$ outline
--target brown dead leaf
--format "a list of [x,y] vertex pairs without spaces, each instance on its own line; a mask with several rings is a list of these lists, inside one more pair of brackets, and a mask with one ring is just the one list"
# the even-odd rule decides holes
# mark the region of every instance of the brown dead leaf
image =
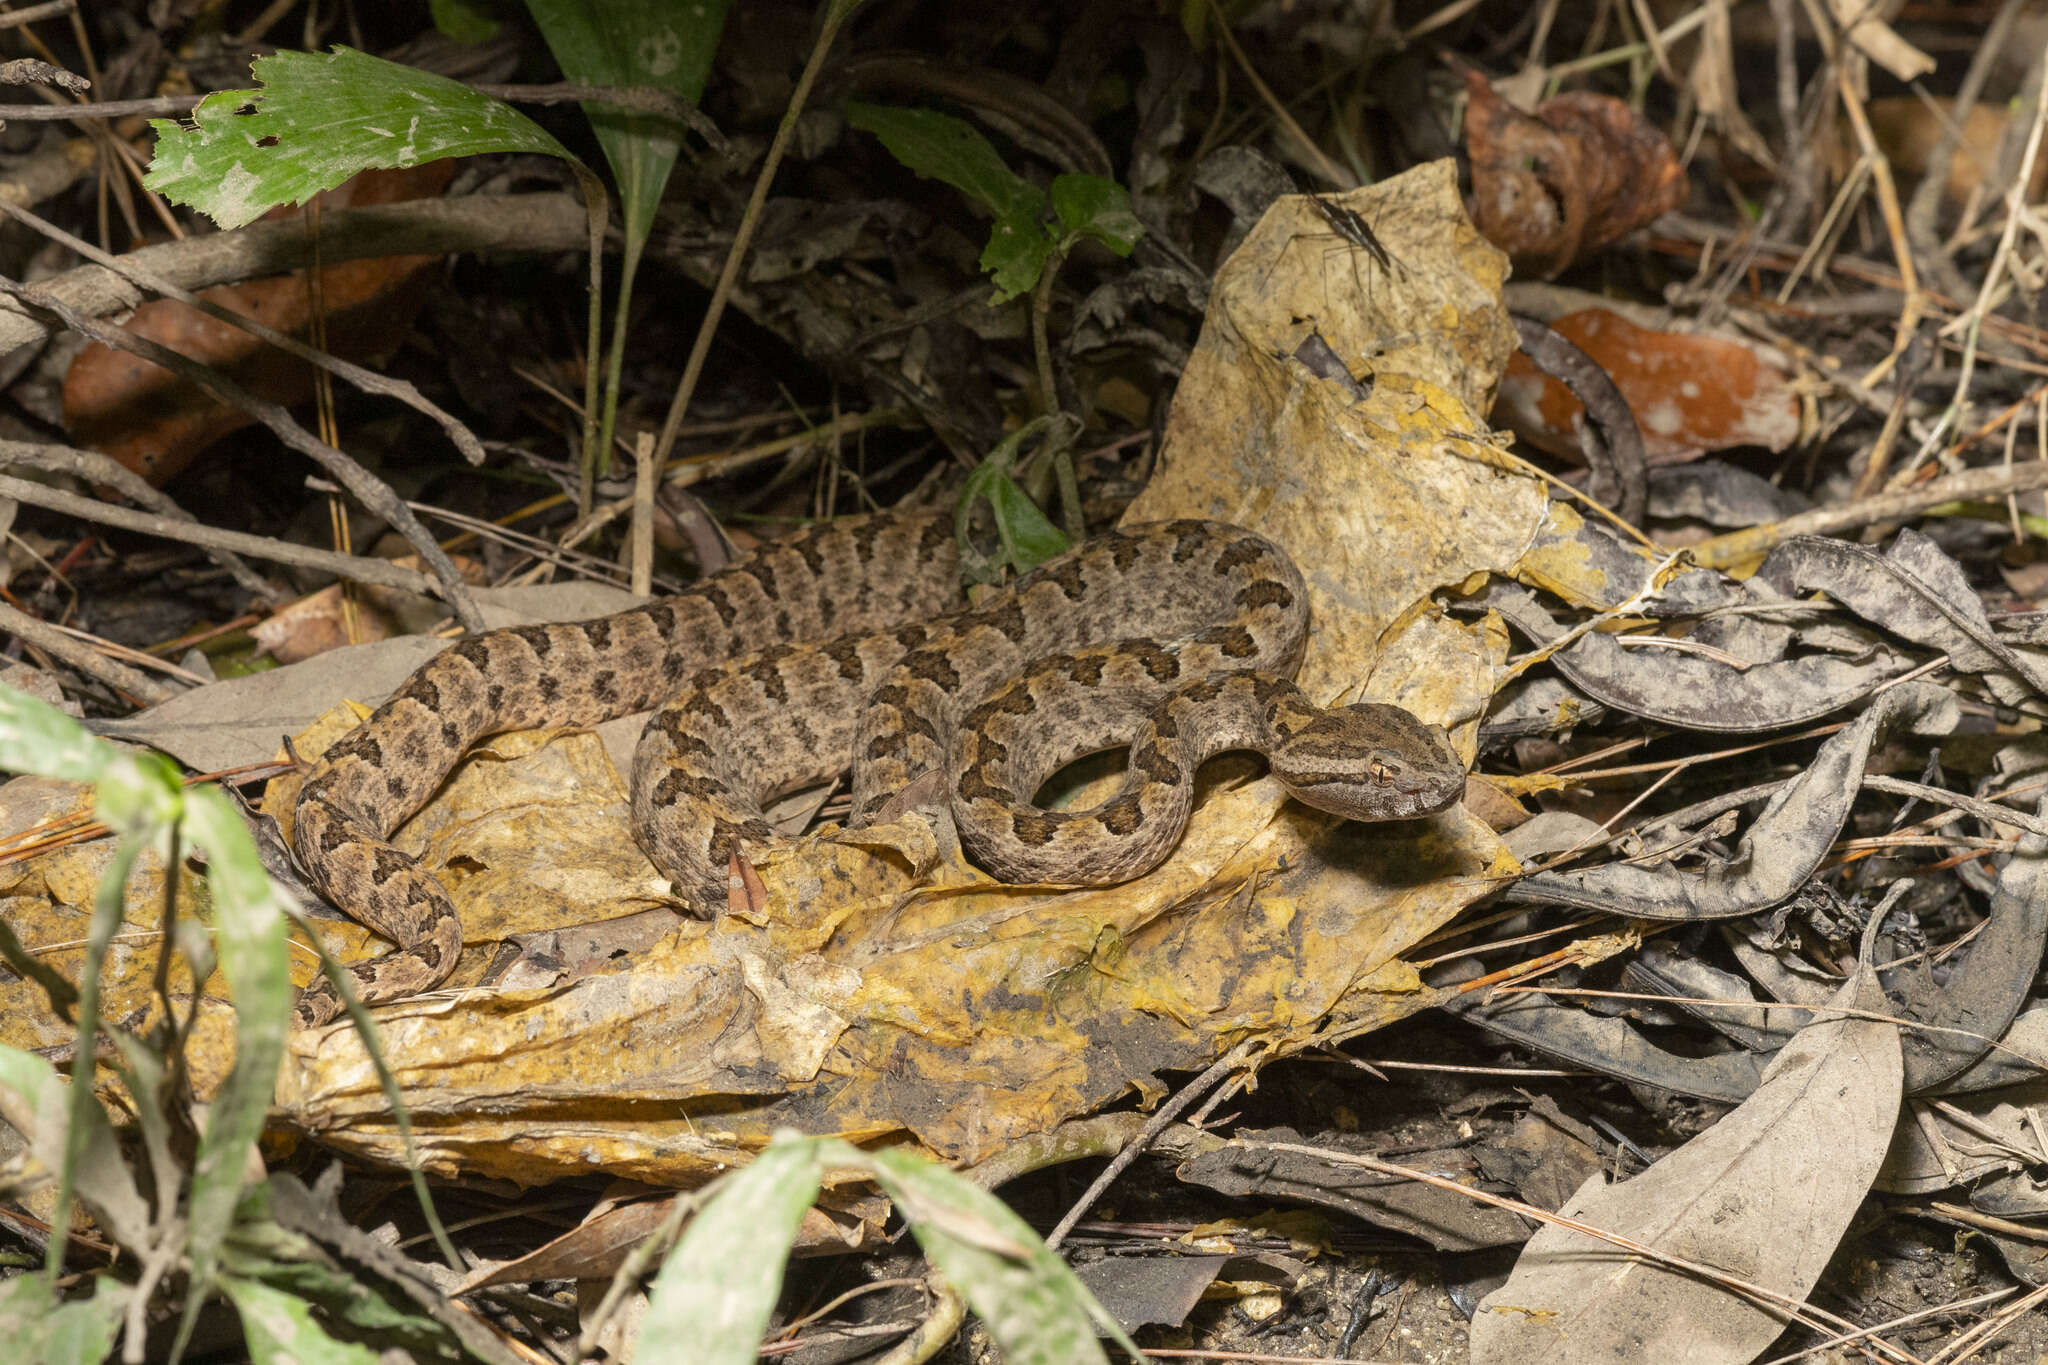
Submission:
[[[1562,1215],[1676,1257],[1709,1266],[1798,1302],[1811,1290],[1880,1169],[1901,1104],[1903,1069],[1896,1025],[1840,1016],[1807,1027],[1784,1048],[1756,1092],[1714,1127],[1627,1182],[1609,1187],[1597,1174],[1560,1211]],[[1547,1222],[1525,1248],[1508,1283],[1484,1300],[1471,1325],[1473,1365],[1576,1365],[1596,1349],[1600,1360],[1661,1365],[1729,1365],[1750,1360],[1784,1330],[1785,1314],[1700,1275],[1674,1269],[1578,1231]],[[1847,985],[1836,1003],[1883,1006],[1872,972]]]
[[[166,483],[217,439],[256,420],[141,358],[94,342],[79,351],[66,375],[63,397],[64,425],[78,444],[109,454],[155,485]],[[424,295],[412,283],[440,258],[409,256],[346,261],[322,269],[318,294],[330,352],[357,360],[386,356],[405,338]],[[229,324],[176,300],[159,299],[140,306],[126,325],[130,331],[225,372],[259,397],[288,406],[311,396],[313,368]],[[204,290],[201,297],[286,333],[303,337],[314,305],[305,270],[293,274]],[[402,170],[368,170],[315,200],[322,207],[364,206],[437,195],[454,173],[455,161],[445,159]]]
[[[1178,1165],[1175,1174],[1182,1183],[1204,1187],[1230,1197],[1309,1205],[1419,1240],[1440,1251],[1463,1252],[1520,1245],[1528,1237],[1529,1222],[1515,1213],[1424,1183],[1360,1181],[1358,1167],[1344,1158],[1369,1149],[1370,1139],[1362,1135],[1323,1134],[1312,1145],[1290,1128],[1240,1130],[1227,1140],[1205,1133],[1195,1140],[1195,1151]],[[1473,1174],[1473,1153],[1463,1146],[1432,1147],[1428,1138],[1407,1132],[1416,1145],[1404,1159],[1423,1169]],[[1201,1228],[1183,1240],[1202,1245]],[[1328,1224],[1318,1216],[1315,1221],[1327,1238]]]
[[2037,558],[2038,549],[2030,543],[2009,548],[1997,568],[2007,588],[2017,597],[2028,601],[2019,605],[2021,610],[2037,609],[2043,598],[2048,596],[2048,558]]
[[[1789,377],[1747,345],[1716,337],[1646,329],[1607,309],[1592,307],[1556,320],[1550,326],[1585,351],[1616,383],[1636,419],[1652,464],[1677,464],[1709,451],[1751,445],[1782,451],[1797,438],[1800,428],[1799,400]],[[1545,452],[1581,463],[1584,406],[1561,382],[1541,372],[1519,351],[1510,360],[1496,400],[1494,418]]]
[[353,595],[339,582],[283,606],[249,631],[261,651],[283,664],[301,661],[348,644],[381,640],[425,630],[445,611],[422,620],[416,614],[408,626],[401,615],[380,609],[375,602],[350,599],[366,597],[371,590],[359,589]]
[[1561,94],[1541,104],[1531,116],[1502,100],[1482,73],[1467,71],[1466,139],[1472,170],[1474,216],[1485,236],[1513,258],[1518,274],[1549,278],[1683,203],[1688,189],[1684,171],[1663,134],[1618,99],[1582,92]]
[[2039,1123],[2048,1101],[2048,1081],[2042,1075],[2048,1062],[2048,1008],[2031,1008],[2019,1014],[1986,1060],[2018,1062],[2013,1083],[1989,1090],[1963,1089],[1939,1099],[1925,1098],[1913,1101],[1908,1119],[1900,1123],[1875,1185],[1887,1194],[1924,1195],[1959,1186],[1973,1190],[1973,1201],[1989,1186],[2008,1179],[2022,1183],[2031,1201],[2038,1197],[2038,1186],[2032,1179],[2041,1146]]
[[[478,982],[497,945],[510,936],[608,920],[668,904],[667,884],[632,839],[626,788],[598,737],[588,730],[521,731],[493,737],[472,749],[425,810],[404,826],[394,841],[440,880],[463,910],[465,951],[448,987],[458,990]],[[353,726],[363,709],[345,706],[294,741],[301,757],[314,758]],[[290,773],[270,783],[263,805],[288,838],[300,775]],[[353,952],[334,949],[346,961],[387,948],[373,937]]]

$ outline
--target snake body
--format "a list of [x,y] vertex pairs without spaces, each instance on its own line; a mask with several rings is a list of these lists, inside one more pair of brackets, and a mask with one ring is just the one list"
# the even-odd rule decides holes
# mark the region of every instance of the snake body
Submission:
[[[495,731],[601,721],[658,706],[632,764],[633,811],[643,847],[695,911],[710,916],[726,906],[735,861],[779,841],[760,813],[773,797],[853,771],[851,826],[874,822],[904,793],[943,791],[967,849],[1004,881],[1107,885],[1140,876],[1167,857],[1185,825],[1196,766],[1224,748],[1258,748],[1298,799],[1356,820],[1410,819],[1447,808],[1463,791],[1463,769],[1443,732],[1392,706],[1315,707],[1289,680],[1307,635],[1308,603],[1299,570],[1272,541],[1222,522],[1176,521],[1126,528],[1087,543],[963,609],[950,519],[934,513],[894,513],[824,524],[777,541],[673,597],[593,621],[492,631],[459,643],[427,662],[385,704],[314,763],[297,798],[293,840],[317,887],[343,911],[399,946],[396,952],[349,967],[366,1003],[411,996],[445,979],[461,946],[460,925],[444,888],[388,836],[431,796],[471,743]],[[1122,789],[1089,811],[1055,812],[1029,804],[1042,781],[1077,756],[1128,742],[1131,752]],[[340,1011],[333,988],[317,980],[299,1000],[297,1022],[310,1027]]]

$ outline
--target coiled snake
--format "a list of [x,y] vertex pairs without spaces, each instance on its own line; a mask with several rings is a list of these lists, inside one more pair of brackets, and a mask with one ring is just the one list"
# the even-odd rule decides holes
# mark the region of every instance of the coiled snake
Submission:
[[[501,730],[598,722],[660,705],[639,744],[632,773],[634,819],[647,853],[700,915],[726,907],[733,860],[777,841],[760,814],[765,800],[853,770],[851,826],[868,823],[918,776],[940,771],[964,846],[1004,881],[1107,885],[1140,876],[1167,857],[1186,822],[1196,766],[1222,749],[1258,748],[1298,800],[1356,820],[1404,820],[1443,811],[1462,795],[1464,771],[1442,731],[1391,705],[1317,708],[1289,680],[1307,635],[1308,604],[1299,570],[1272,541],[1224,523],[1179,520],[1118,530],[1047,563],[972,609],[961,609],[951,518],[924,511],[834,521],[777,541],[673,597],[593,621],[498,630],[462,641],[424,664],[385,704],[314,764],[298,796],[293,839],[318,888],[342,910],[399,947],[349,969],[367,1003],[400,998],[438,985],[459,953],[462,932],[445,889],[387,837],[432,795],[472,742]],[[1074,758],[1128,741],[1130,758],[1121,790],[1093,810],[1059,813],[1028,804],[1045,779]],[[299,1000],[297,1023],[310,1027],[340,1012],[332,986],[317,980]]]

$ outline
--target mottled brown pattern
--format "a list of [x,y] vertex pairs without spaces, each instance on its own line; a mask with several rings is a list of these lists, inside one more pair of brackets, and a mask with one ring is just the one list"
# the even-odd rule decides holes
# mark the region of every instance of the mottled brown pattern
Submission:
[[[1303,801],[1356,819],[1406,819],[1444,809],[1462,793],[1463,771],[1442,732],[1393,707],[1315,708],[1288,683],[1308,628],[1301,575],[1276,545],[1240,528],[1187,520],[1121,531],[1072,551],[970,609],[959,608],[956,553],[946,517],[923,512],[866,518],[805,530],[667,600],[598,621],[490,632],[441,653],[311,770],[299,797],[295,840],[319,887],[342,909],[398,946],[396,953],[351,967],[358,992],[372,1002],[415,994],[440,982],[460,949],[460,928],[443,887],[387,841],[479,738],[505,729],[598,722],[658,705],[632,765],[634,815],[644,847],[699,914],[725,908],[732,856],[756,853],[774,837],[759,812],[775,796],[854,770],[852,824],[866,823],[924,773],[938,771],[964,841],[985,868],[1009,881],[1104,884],[1141,876],[1169,853],[1185,822],[1195,766],[1224,747],[1258,748]],[[1027,800],[1051,773],[1078,756],[1126,742],[1132,758],[1123,789],[1092,812],[1042,812]],[[299,1002],[301,1024],[324,1022],[339,1010],[332,990],[317,982]]]

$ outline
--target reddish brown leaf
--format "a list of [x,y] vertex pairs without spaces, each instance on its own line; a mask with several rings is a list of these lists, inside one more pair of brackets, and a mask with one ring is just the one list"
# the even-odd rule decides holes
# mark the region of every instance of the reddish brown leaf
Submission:
[[[94,342],[79,352],[65,378],[64,421],[76,443],[107,453],[156,485],[184,470],[209,444],[255,419],[223,404],[152,363]],[[376,360],[394,350],[412,326],[422,294],[410,283],[439,258],[407,256],[345,262],[323,268],[320,289],[329,351],[344,358]],[[259,397],[290,406],[311,396],[313,369],[229,324],[174,300],[155,300],[137,309],[127,329],[223,371]],[[208,289],[202,297],[289,334],[303,336],[313,308],[304,270],[289,275]],[[400,171],[368,170],[318,200],[326,209],[394,202],[440,193],[453,173],[454,161],[443,160]]]
[[1484,235],[1512,257],[1517,273],[1552,278],[1572,264],[1680,205],[1687,191],[1686,177],[1663,134],[1618,100],[1589,93],[1568,93],[1544,102],[1533,115],[1520,112],[1498,96],[1482,74],[1468,71],[1467,145],[1472,168],[1474,219]]
[[[1599,363],[1616,383],[1638,422],[1648,460],[1654,464],[1675,464],[1707,451],[1748,444],[1782,451],[1799,433],[1799,403],[1787,377],[1742,343],[1711,337],[1644,329],[1608,309],[1594,308],[1572,314],[1549,324]],[[1564,387],[1517,353],[1511,360],[1496,399],[1495,419],[1535,446],[1562,458],[1580,460],[1580,436],[1585,420],[1583,406]]]

